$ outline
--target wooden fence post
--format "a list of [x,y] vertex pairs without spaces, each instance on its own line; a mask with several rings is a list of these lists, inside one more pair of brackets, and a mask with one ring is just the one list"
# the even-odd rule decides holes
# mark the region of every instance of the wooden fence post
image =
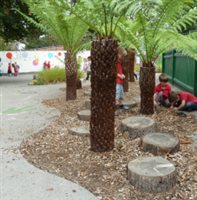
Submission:
[[172,66],[173,64],[172,69],[172,81],[171,79],[173,86],[174,84],[175,73],[176,61],[176,50],[173,50],[172,53]]

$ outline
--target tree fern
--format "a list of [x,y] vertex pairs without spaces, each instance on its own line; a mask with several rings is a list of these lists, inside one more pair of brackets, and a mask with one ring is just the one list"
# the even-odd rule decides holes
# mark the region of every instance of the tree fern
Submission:
[[[67,9],[61,7],[61,1],[55,0],[41,0],[43,1],[35,0],[24,0],[25,4],[26,2],[29,7],[32,14],[38,19],[39,23],[37,23],[29,17],[25,16],[21,13],[27,20],[31,22],[39,28],[51,35],[59,41],[59,43],[63,45],[66,52],[65,66],[66,74],[66,100],[72,100],[76,99],[76,86],[77,70],[76,55],[84,43],[83,39],[88,29],[88,25],[77,17],[73,15],[70,11],[70,6],[73,7],[73,5],[68,6]],[[64,5],[70,5],[67,0]]]
[[42,1],[24,0],[27,4],[29,6],[30,10],[33,14],[38,19],[40,23],[35,22],[34,20],[29,17],[23,15],[25,18],[39,28],[46,32],[47,32],[52,35],[61,43],[62,43],[65,49],[69,49],[73,51],[81,45],[82,40],[86,32],[87,32],[88,26],[80,20],[80,19],[73,15],[70,15],[68,10],[63,9],[55,4],[54,3],[59,1],[44,0]]
[[93,30],[99,35],[102,37],[109,37],[107,38],[113,37],[117,27],[117,25],[121,18],[123,14],[124,13],[118,13],[116,9],[114,8],[118,5],[116,0],[81,0],[74,6],[76,7],[70,7],[68,3],[63,0],[59,0],[60,5],[66,9],[69,7],[72,13],[79,18],[84,22]]
[[[158,1],[152,0],[139,0],[137,1],[133,1],[131,8],[127,10],[126,16],[132,16],[133,21],[129,20],[131,24],[135,24],[135,30],[131,26],[127,27],[123,22],[121,30],[129,37],[129,33],[130,32],[130,42],[135,46],[144,62],[153,62],[159,55],[163,51],[165,51],[170,48],[176,48],[191,56],[196,58],[196,49],[195,47],[197,43],[196,39],[189,36],[180,35],[179,31],[184,29],[187,25],[187,24],[191,25],[197,22],[197,15],[196,8],[191,8],[191,6],[194,1],[192,0],[182,0],[178,1],[174,0],[162,0]],[[120,4],[127,3],[128,5],[129,0],[123,0]],[[134,39],[135,34],[138,40]],[[138,8],[140,4],[141,8]],[[129,32],[129,28],[131,28]]]

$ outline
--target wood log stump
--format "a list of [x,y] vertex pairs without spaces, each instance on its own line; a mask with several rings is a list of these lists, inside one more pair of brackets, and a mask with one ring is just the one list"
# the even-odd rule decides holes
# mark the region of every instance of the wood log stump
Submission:
[[175,136],[171,134],[165,133],[147,133],[141,140],[141,145],[144,151],[148,151],[154,154],[155,155],[160,155],[168,153],[174,153],[178,151],[180,147],[180,143],[179,139]]
[[86,90],[84,93],[85,96],[89,96],[90,98],[91,94],[91,90]]
[[83,127],[75,127],[77,128],[72,128],[68,129],[69,133],[74,135],[83,136],[89,136],[90,134],[89,130]]
[[146,134],[151,132],[155,132],[156,126],[156,124],[154,120],[148,117],[140,116],[138,117],[131,117],[127,118],[122,121],[121,126],[123,132],[128,131],[129,135],[131,139],[136,139],[134,138],[140,137]]
[[180,147],[180,142],[178,138],[175,135],[167,133],[149,133],[142,137],[141,140],[141,145],[144,151],[148,151],[154,154],[155,155],[160,155],[168,153],[174,153],[178,151]]
[[79,112],[78,113],[78,118],[81,120],[86,121],[90,121],[90,114],[91,116],[90,110],[84,110]]
[[86,109],[90,109],[91,107],[91,101],[90,100],[86,100],[85,103],[85,105]]
[[141,98],[139,97],[134,97],[133,99],[137,104],[141,102]]
[[157,156],[158,157],[141,157],[129,162],[128,167],[128,178],[130,182],[136,189],[141,191],[143,192],[158,193],[166,191],[172,188],[176,183],[176,170],[174,165],[167,160],[161,157]]
[[130,100],[131,101],[123,101],[123,105],[129,108],[130,109],[136,106],[138,104],[134,101]]

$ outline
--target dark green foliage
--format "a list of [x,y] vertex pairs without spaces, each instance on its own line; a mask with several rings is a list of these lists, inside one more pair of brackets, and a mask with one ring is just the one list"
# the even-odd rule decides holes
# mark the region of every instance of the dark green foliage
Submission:
[[0,36],[2,36],[6,41],[11,40],[19,40],[27,36],[27,35],[36,36],[40,34],[41,32],[36,28],[25,20],[20,14],[12,10],[14,8],[16,8],[27,15],[31,15],[31,13],[29,11],[28,7],[25,3],[20,0],[0,0]]

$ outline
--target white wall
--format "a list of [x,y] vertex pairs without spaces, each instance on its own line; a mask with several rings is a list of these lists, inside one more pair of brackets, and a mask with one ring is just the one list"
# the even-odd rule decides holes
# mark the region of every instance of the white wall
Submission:
[[[43,68],[43,63],[46,61],[50,61],[51,65],[51,68],[55,67],[55,66],[64,68],[64,51],[0,51],[0,63],[1,69],[3,73],[7,73],[7,69],[8,65],[9,62],[13,63],[16,62],[20,67],[19,72],[25,73],[28,72],[37,72],[42,70]],[[83,57],[81,58],[88,57],[90,53],[91,52],[86,51],[78,53],[80,54],[77,55]]]

